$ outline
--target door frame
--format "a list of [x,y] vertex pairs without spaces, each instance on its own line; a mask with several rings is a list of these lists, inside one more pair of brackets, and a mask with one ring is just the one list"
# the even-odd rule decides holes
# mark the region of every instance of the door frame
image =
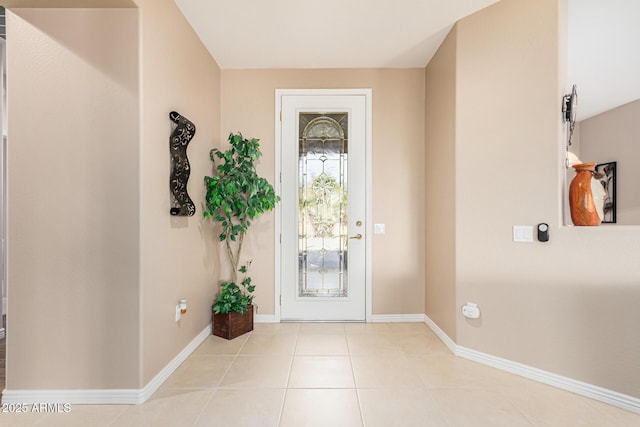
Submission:
[[[371,188],[372,180],[372,89],[366,88],[364,89],[275,89],[275,188],[276,194],[281,194],[282,148],[281,115],[283,96],[333,96],[360,95],[365,97],[365,198],[366,202],[365,211],[365,232],[367,237],[365,245],[365,322],[372,322],[372,268],[371,263],[373,227],[372,222],[372,192]],[[274,298],[274,322],[281,322],[281,276],[282,267],[281,240],[282,210],[279,203],[275,206],[275,235],[274,241],[275,265]]]

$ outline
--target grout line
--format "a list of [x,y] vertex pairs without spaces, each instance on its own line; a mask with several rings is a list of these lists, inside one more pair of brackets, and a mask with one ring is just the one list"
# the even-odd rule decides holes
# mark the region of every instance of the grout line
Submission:
[[287,380],[285,387],[285,389],[288,389],[289,387],[291,376],[293,364],[295,360],[296,354],[300,333],[299,329],[296,333],[296,341],[293,347],[293,351],[291,356],[291,360],[288,373]]
[[228,373],[232,367],[236,362],[241,352],[244,348],[249,340],[249,338],[253,335],[253,331],[252,331],[248,333],[246,338],[245,338],[244,342],[239,348],[234,356],[232,362],[225,371],[223,375],[222,375],[218,384],[216,388],[220,386]]
[[195,419],[191,427],[195,427],[197,425],[205,410],[213,398],[217,391],[217,388],[214,388],[211,394],[207,400],[202,407],[198,415]]
[[347,332],[345,326],[345,337],[347,344],[347,350],[350,364],[352,373],[352,377],[357,400],[361,423],[362,426],[365,426],[365,422],[364,413],[360,396],[360,391],[356,379],[351,350],[349,335]]
[[[192,427],[196,426],[203,414],[205,410],[217,392],[219,388],[229,371],[236,361],[240,353],[248,341],[250,336],[254,333],[251,330],[244,339],[244,343],[239,347],[234,356],[232,361],[227,368],[224,373],[220,378],[218,384],[213,387],[213,391],[207,401],[202,407],[199,414],[195,419]],[[228,354],[223,356],[229,356]]]
[[125,413],[129,410],[130,406],[131,407],[136,405],[122,405],[124,406],[123,410],[114,417],[107,425],[107,427],[112,427],[123,415]]
[[293,364],[296,356],[296,352],[300,335],[300,328],[298,327],[296,334],[296,341],[293,347],[293,353],[291,359],[291,361],[287,378],[287,382],[285,386],[283,397],[278,418],[278,422],[277,425],[280,426],[282,422],[282,418],[284,409],[289,389],[289,386]]

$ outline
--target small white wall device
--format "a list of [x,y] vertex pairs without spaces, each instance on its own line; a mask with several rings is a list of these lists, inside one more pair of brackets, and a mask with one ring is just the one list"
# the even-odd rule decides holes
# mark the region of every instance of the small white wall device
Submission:
[[476,303],[468,303],[463,306],[462,307],[462,313],[465,317],[473,319],[478,319],[480,316],[480,310]]

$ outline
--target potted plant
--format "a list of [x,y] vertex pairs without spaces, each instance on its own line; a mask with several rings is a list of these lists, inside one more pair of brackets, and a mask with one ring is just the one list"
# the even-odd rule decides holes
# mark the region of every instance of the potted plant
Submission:
[[[275,193],[272,185],[264,178],[258,176],[255,169],[255,163],[262,155],[259,148],[259,140],[254,138],[248,139],[244,138],[241,133],[231,134],[227,137],[230,147],[226,152],[215,148],[210,151],[210,156],[215,165],[219,159],[216,169],[217,175],[205,177],[206,192],[204,217],[214,219],[220,226],[219,241],[225,243],[227,257],[230,263],[232,273],[231,281],[221,283],[220,292],[213,305],[213,334],[231,339],[253,330],[253,293],[255,288],[247,274],[250,263],[240,266],[240,262],[244,239],[252,221],[265,212],[272,210],[280,199]],[[239,271],[244,274],[243,280],[238,284],[237,277]]]

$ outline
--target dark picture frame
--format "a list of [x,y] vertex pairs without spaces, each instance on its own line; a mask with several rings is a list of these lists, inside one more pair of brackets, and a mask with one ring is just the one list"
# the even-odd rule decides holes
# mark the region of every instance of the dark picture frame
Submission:
[[616,176],[617,162],[610,162],[606,163],[596,164],[595,171],[605,175],[599,179],[604,188],[606,195],[604,203],[604,217],[601,223],[616,223]]

